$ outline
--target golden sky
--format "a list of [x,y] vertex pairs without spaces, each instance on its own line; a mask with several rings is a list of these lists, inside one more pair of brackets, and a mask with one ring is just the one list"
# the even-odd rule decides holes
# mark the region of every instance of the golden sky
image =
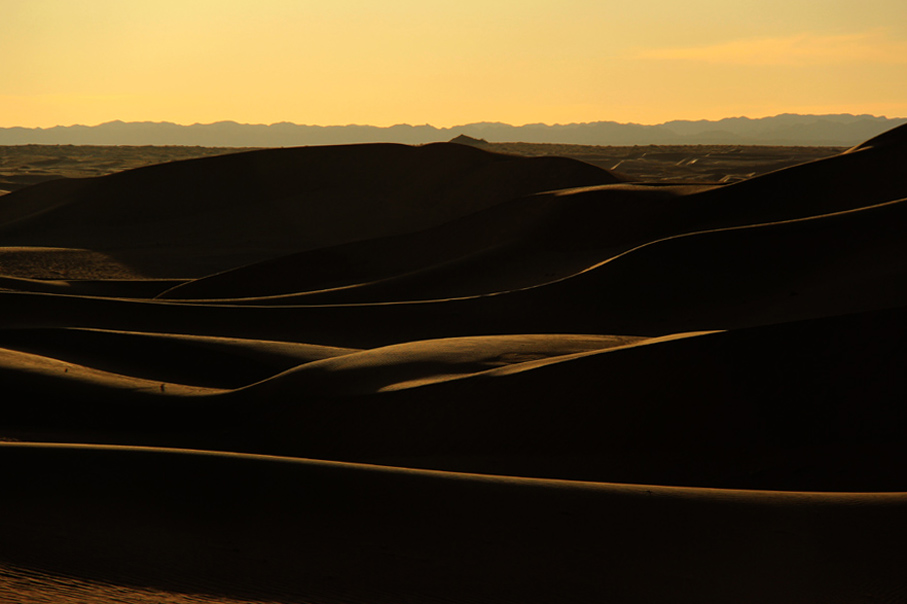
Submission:
[[600,0],[312,0],[0,0],[0,127],[94,124],[110,121],[168,121],[185,124],[232,120],[244,123],[356,124],[388,125],[403,123],[449,126],[480,121],[564,123],[606,120],[652,124],[675,119],[716,119],[733,116],[761,117],[781,113],[860,113],[907,117],[907,2],[900,0],[639,0],[616,2]]

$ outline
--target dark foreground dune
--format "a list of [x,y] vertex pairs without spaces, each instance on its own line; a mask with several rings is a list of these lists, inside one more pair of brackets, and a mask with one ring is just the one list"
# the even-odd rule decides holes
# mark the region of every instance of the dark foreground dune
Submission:
[[726,185],[627,183],[599,168],[568,160],[506,156],[460,145],[370,145],[258,151],[152,166],[94,179],[51,181],[16,191],[0,199],[0,453],[0,602],[484,602],[907,603],[907,284],[907,130],[902,127],[838,155]]
[[321,602],[490,602],[665,601],[804,602],[903,601],[902,542],[907,504],[902,495],[757,492],[540,480],[433,472],[282,458],[164,449],[37,445],[0,445],[6,485],[16,496],[3,498],[2,549],[15,552],[15,562],[0,567],[0,597],[14,598],[16,593],[49,593],[62,602],[67,595],[119,601],[153,601],[148,592],[197,594],[230,596],[239,600]]

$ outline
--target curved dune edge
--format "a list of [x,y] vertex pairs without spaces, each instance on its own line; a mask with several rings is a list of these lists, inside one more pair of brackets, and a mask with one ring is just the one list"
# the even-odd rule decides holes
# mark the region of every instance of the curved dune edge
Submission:
[[782,493],[574,482],[471,475],[253,455],[146,448],[0,443],[6,494],[0,502],[0,591],[15,576],[51,590],[70,579],[73,589],[87,590],[96,601],[113,601],[112,592],[129,603],[150,592],[198,596],[202,601],[351,602],[609,602],[804,602],[904,601],[907,591],[901,572],[907,556],[900,545],[907,534],[907,493]]
[[[105,383],[105,375],[115,381],[120,375],[166,385],[181,385],[222,390],[238,388],[264,379],[310,362],[360,352],[356,349],[267,340],[116,330],[70,328],[0,329],[0,353],[5,354],[8,361],[0,361],[0,367],[7,371],[16,370],[14,351],[24,354],[23,362],[31,355],[44,358],[47,365],[56,367],[56,374],[64,370],[69,378],[85,372],[80,368],[90,369],[99,384]],[[71,368],[74,372],[71,377],[67,374]]]
[[[448,297],[486,290],[508,289],[551,280],[551,276],[572,272],[571,268],[601,257],[601,249],[654,238],[679,227],[659,220],[648,221],[684,196],[710,188],[701,186],[654,186],[642,184],[612,184],[595,187],[575,187],[512,200],[424,231],[312,250],[242,267],[183,283],[157,296],[162,299],[239,299],[308,293],[318,298],[331,293],[389,281],[399,287],[406,283],[422,297]],[[444,283],[442,295],[435,289],[420,293],[425,276]],[[596,249],[577,252],[574,248]]]
[[698,332],[651,338],[636,336],[565,334],[531,334],[442,338],[391,345],[311,362],[235,391],[238,395],[254,397],[273,388],[302,391],[314,396],[343,397],[401,390],[480,376],[492,377],[530,370],[552,363],[566,362],[584,356],[616,351],[630,347],[694,336],[710,332]]
[[907,456],[903,433],[903,335],[907,328],[904,308],[746,329],[635,340],[620,337],[563,335],[493,336],[414,342],[313,361],[248,387],[206,396],[186,397],[161,391],[81,390],[58,374],[56,385],[46,375],[15,381],[15,364],[5,376],[5,436],[29,440],[157,445],[253,452],[493,474],[678,485],[823,491],[897,491],[907,486],[899,465]]
[[[693,333],[651,339],[639,336],[563,334],[530,334],[445,338],[411,342],[365,350],[247,339],[70,328],[0,331],[0,374],[8,381],[32,382],[36,390],[54,391],[53,381],[61,387],[96,387],[95,398],[105,391],[124,400],[144,394],[203,396],[233,391],[255,396],[265,387],[295,387],[311,396],[340,397],[401,389],[482,374],[513,366],[526,368],[634,345],[697,335]],[[223,373],[222,382],[235,381],[239,374],[247,374],[247,382],[217,387],[199,385]],[[156,372],[158,380],[145,377]],[[234,365],[226,365],[231,358],[237,359]],[[186,368],[180,360],[190,362]]]
[[[687,232],[651,240],[574,270],[568,274],[519,288],[474,295],[429,299],[406,298],[404,292],[412,289],[413,284],[408,279],[419,274],[431,274],[436,267],[429,267],[415,273],[328,290],[256,297],[195,299],[155,297],[155,301],[178,305],[212,305],[235,306],[250,305],[299,307],[314,306],[363,306],[387,304],[406,304],[463,301],[526,292],[565,285],[579,277],[585,278],[610,264],[634,260],[641,256],[661,253],[665,261],[678,263],[672,256],[682,256],[690,248],[701,247],[700,241],[723,236],[732,236],[739,232],[754,237],[767,233],[763,238],[774,236],[774,232],[827,227],[843,230],[869,226],[878,230],[881,225],[903,222],[907,197],[868,206],[797,218]],[[388,297],[367,298],[373,288]],[[792,250],[790,262],[796,263],[798,259]],[[896,259],[886,261],[894,266],[899,266]],[[719,254],[719,245],[711,253]],[[732,247],[724,245],[733,252],[738,252]],[[855,223],[848,226],[847,221]]]
[[[159,382],[95,369],[81,365],[23,352],[0,349],[0,373],[6,385],[15,384],[20,381],[38,383],[58,382],[58,389],[71,389],[69,395],[96,396],[124,396],[160,393],[166,393],[172,396],[193,396],[213,394],[227,390],[221,389],[195,387],[169,382]],[[46,393],[53,390],[54,386],[48,384],[42,388]]]
[[454,299],[313,305],[253,306],[107,298],[50,293],[0,292],[0,300],[11,311],[0,319],[0,326],[21,327],[57,326],[186,333],[266,339],[303,340],[312,343],[346,347],[365,348],[411,340],[493,333],[633,333],[647,335],[740,327],[894,307],[907,303],[903,277],[907,271],[900,228],[907,216],[907,200],[903,199],[869,207],[805,219],[742,227],[734,227],[678,236],[645,244],[566,279],[536,287],[490,295]]

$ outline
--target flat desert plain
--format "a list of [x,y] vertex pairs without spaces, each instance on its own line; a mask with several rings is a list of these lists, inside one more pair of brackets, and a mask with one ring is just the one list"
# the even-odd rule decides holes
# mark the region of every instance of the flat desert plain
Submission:
[[852,149],[711,147],[566,148],[466,141],[415,146],[376,144],[268,149],[4,147],[0,199],[0,602],[367,604],[494,603],[890,604],[907,602],[907,129],[899,127]]

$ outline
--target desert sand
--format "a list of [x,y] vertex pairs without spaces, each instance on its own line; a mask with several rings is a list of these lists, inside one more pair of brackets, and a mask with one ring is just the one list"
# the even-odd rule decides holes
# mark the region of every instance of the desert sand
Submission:
[[566,157],[530,156],[451,142],[419,146],[376,144],[240,151],[137,167],[102,176],[56,179],[20,187],[0,198],[0,465],[0,602],[557,603],[907,603],[907,346],[907,126],[857,146],[725,179],[633,175]]

